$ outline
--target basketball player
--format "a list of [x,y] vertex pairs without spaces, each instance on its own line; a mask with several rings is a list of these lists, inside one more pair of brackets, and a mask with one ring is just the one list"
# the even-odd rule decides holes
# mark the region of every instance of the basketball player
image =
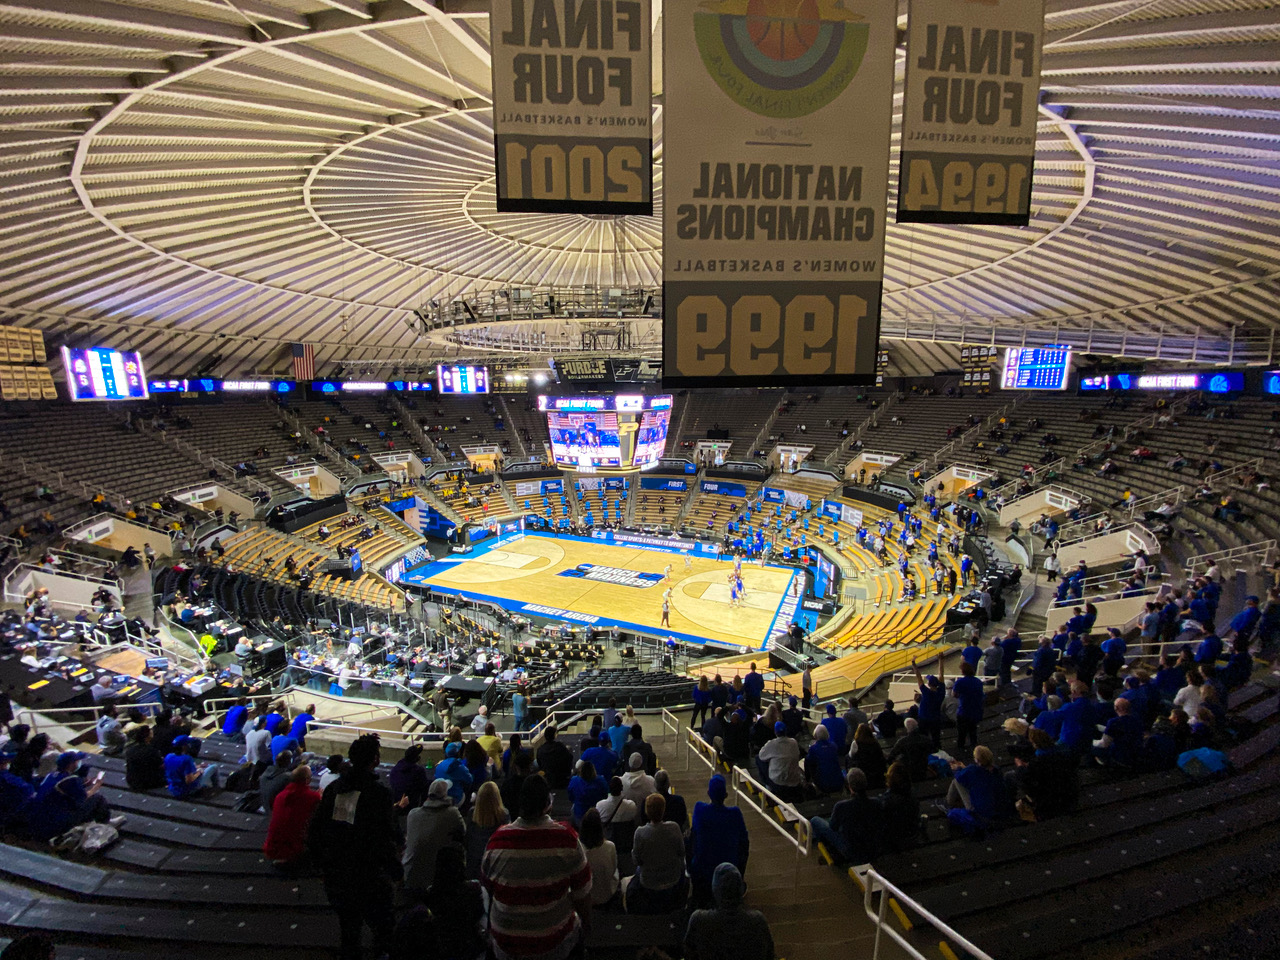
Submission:
[[662,606],[661,626],[670,626],[669,621],[669,599],[664,595]]
[[735,577],[735,586],[740,598],[745,600],[746,596],[745,584],[741,576],[739,575]]
[[691,552],[684,552],[684,566],[687,572],[691,569]]
[[672,571],[673,567],[669,562],[665,567],[663,575],[663,581],[670,581]]
[[735,578],[730,578],[730,584],[731,598],[729,604],[730,608],[736,608],[739,603],[738,582]]

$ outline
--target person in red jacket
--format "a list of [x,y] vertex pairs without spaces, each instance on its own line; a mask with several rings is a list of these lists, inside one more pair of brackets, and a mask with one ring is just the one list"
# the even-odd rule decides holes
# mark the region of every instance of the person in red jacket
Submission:
[[313,813],[321,798],[321,793],[311,787],[311,768],[303,763],[293,770],[289,782],[274,800],[266,838],[263,849],[266,858],[280,866],[292,865],[300,860],[304,854],[307,831]]

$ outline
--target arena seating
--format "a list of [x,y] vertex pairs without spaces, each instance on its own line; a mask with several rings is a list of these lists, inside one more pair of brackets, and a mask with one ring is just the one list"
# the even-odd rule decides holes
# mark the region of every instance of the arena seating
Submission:
[[724,536],[725,525],[735,519],[749,501],[753,499],[761,484],[745,483],[746,495],[742,497],[729,496],[717,493],[706,492],[698,488],[692,494],[682,524],[700,534],[718,537]]
[[[781,396],[777,391],[745,390],[683,392],[676,396],[671,418],[670,437],[675,443],[668,441],[668,453],[691,457],[696,440],[707,439],[707,431],[725,430],[732,445],[727,460],[751,460],[756,452],[753,448],[756,439],[780,401]],[[677,428],[681,434],[676,437]]]
[[643,527],[663,527],[674,528],[678,523],[679,517],[689,494],[685,492],[641,490],[635,493],[633,518],[635,523]]

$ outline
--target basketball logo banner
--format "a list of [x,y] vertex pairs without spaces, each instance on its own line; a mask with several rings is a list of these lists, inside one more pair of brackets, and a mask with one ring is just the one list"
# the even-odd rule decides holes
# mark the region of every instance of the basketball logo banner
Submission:
[[620,215],[652,215],[651,48],[651,0],[493,0],[490,17],[494,135],[497,181],[496,205],[499,211]]
[[868,383],[874,382],[882,277],[896,26],[894,5],[884,0],[671,0],[664,4],[664,381],[676,385]]
[[1030,219],[1032,174],[1037,130],[1044,0],[910,0],[897,215],[898,222],[966,224],[1026,225]]

